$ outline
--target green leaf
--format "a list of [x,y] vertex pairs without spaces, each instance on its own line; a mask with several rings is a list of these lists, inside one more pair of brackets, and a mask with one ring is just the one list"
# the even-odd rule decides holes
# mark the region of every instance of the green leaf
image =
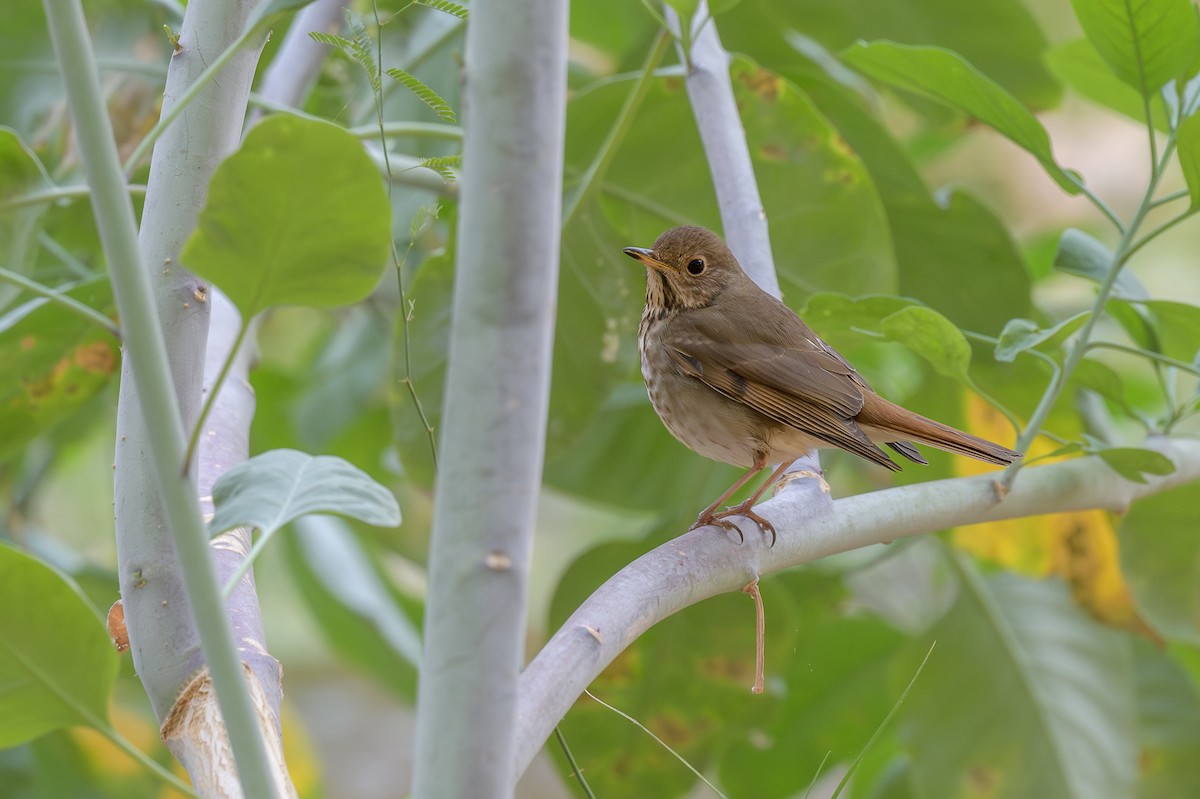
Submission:
[[341,657],[365,670],[400,696],[413,699],[421,647],[420,625],[422,606],[417,600],[404,601],[386,579],[386,572],[378,558],[356,538],[342,521],[331,517],[309,517],[298,522],[293,535],[285,536],[283,544],[291,576],[317,624]]
[[0,748],[13,747],[57,728],[78,725],[98,726],[107,724],[107,703],[118,669],[118,658],[98,614],[90,607],[76,586],[41,561],[6,544],[0,543],[0,605],[7,609],[0,616]]
[[1010,94],[956,53],[939,48],[906,46],[886,41],[859,43],[842,53],[843,61],[877,80],[930,97],[977,119],[993,128],[1033,155],[1063,190],[1071,194],[1079,193],[1076,181],[1055,162],[1047,132],[1038,120]]
[[885,197],[900,269],[899,293],[927,304],[961,327],[985,333],[999,331],[1009,318],[1030,313],[1030,279],[1019,251],[1004,223],[978,200],[963,192],[953,191],[944,206],[910,196]]
[[1200,114],[1194,113],[1180,124],[1177,135],[1178,156],[1181,168],[1187,184],[1191,201],[1190,208],[1200,207]]
[[1150,321],[1157,335],[1158,351],[1167,356],[1186,362],[1193,362],[1200,352],[1200,307],[1186,303],[1163,300],[1148,300],[1138,304],[1151,315]]
[[1050,580],[1035,581],[1003,573],[986,580],[960,556],[964,578],[959,599],[947,615],[917,645],[897,673],[898,680],[910,678],[913,667],[936,640],[932,656],[902,710],[918,796],[945,797],[969,795],[970,786],[987,786],[985,793],[995,799],[1033,797],[1084,799],[1133,796],[1137,769],[1137,743],[1131,655],[1127,637],[1092,620],[1077,607],[1064,584]]
[[249,31],[261,25],[273,24],[285,15],[298,10],[310,4],[314,0],[268,0],[254,8],[248,18],[244,29]]
[[674,10],[681,20],[690,21],[691,17],[695,14],[699,4],[698,0],[665,0],[666,4]]
[[1115,74],[1145,97],[1150,97],[1169,81],[1184,74],[1192,65],[1200,48],[1200,25],[1193,4],[1188,0],[1072,0],[1072,5],[1087,36]]
[[247,319],[269,306],[292,304],[328,307],[359,301],[375,287],[386,264],[390,245],[390,212],[381,177],[358,140],[344,130],[329,123],[286,115],[270,116],[250,131],[241,148],[216,169],[197,228],[185,245],[180,259],[188,268],[222,288]]
[[[49,186],[51,182],[37,156],[24,142],[16,132],[0,125],[0,206],[31,191]],[[33,205],[4,210],[0,215],[0,265],[22,274],[31,274],[39,248],[36,237],[42,228],[43,206]],[[6,282],[0,281],[0,308],[5,307],[20,291]]]
[[730,51],[752,54],[763,63],[795,77],[795,31],[835,53],[860,40],[870,41],[884,38],[906,44],[938,46],[959,53],[996,80],[1028,106],[1039,109],[1057,107],[1062,92],[1039,59],[1047,44],[1045,36],[1026,4],[1016,0],[990,0],[986,3],[973,3],[967,10],[958,0],[907,0],[903,3],[882,3],[872,0],[757,0],[743,4],[719,21],[721,39]]
[[311,513],[335,514],[352,518],[380,527],[393,527],[401,523],[400,509],[392,493],[356,467],[340,458],[327,456],[313,456],[294,450],[282,449],[268,451],[232,467],[219,478],[212,491],[216,510],[208,529],[214,535],[244,524],[258,528],[264,538],[297,517]]
[[1122,406],[1127,405],[1123,386],[1120,376],[1108,365],[1094,359],[1085,357],[1079,362],[1071,379],[1099,394],[1103,397]]
[[440,95],[415,76],[400,68],[388,68],[384,73],[405,87],[429,107],[444,121],[452,124],[456,122],[456,118],[452,108]]
[[455,17],[465,20],[469,20],[469,11],[466,7],[448,0],[413,0],[417,4],[438,10]]
[[[1054,258],[1054,268],[1067,273],[1083,277],[1098,283],[1105,283],[1114,261],[1114,254],[1101,242],[1083,231],[1073,228],[1066,228],[1061,237]],[[1140,299],[1149,296],[1134,274],[1124,268],[1118,275],[1114,285],[1115,292],[1118,296],[1130,299]]]
[[[1139,93],[1114,75],[1088,38],[1081,38],[1061,43],[1049,49],[1044,56],[1047,65],[1057,77],[1085,98],[1115,111],[1144,124],[1146,105]],[[1150,102],[1151,112],[1156,129],[1166,133],[1170,128],[1160,95],[1155,95]]]
[[1050,348],[1060,345],[1063,341],[1082,326],[1090,316],[1090,312],[1082,312],[1046,329],[1041,329],[1033,320],[1023,319],[1013,319],[1004,327],[995,350],[996,359],[1003,362],[1012,362],[1019,353],[1033,347],[1045,345]]
[[957,327],[938,312],[921,306],[909,306],[883,319],[879,327],[889,338],[902,344],[924,358],[941,374],[964,381],[968,380],[967,373],[971,358],[970,345]]
[[[793,72],[824,115],[832,121],[853,151],[861,157],[878,191],[885,210],[899,274],[898,293],[932,307],[962,327],[983,332],[998,332],[1009,319],[1030,313],[1030,276],[1020,251],[1003,222],[982,203],[962,191],[941,192],[935,202],[910,157],[882,125],[862,107],[860,98],[813,66],[804,72]],[[867,288],[868,293],[886,290],[876,285]]]
[[1138,610],[1158,633],[1167,639],[1200,646],[1200,537],[1194,534],[1200,517],[1200,484],[1193,483],[1138,500],[1121,520],[1119,532],[1122,573],[1126,576]]
[[805,306],[799,313],[806,322],[823,337],[837,341],[841,347],[871,341],[877,342],[885,338],[881,328],[882,321],[893,314],[918,304],[906,298],[889,295],[871,295],[855,298],[839,293],[812,294]]
[[[893,627],[872,614],[845,610],[858,604],[836,576],[793,571],[779,580],[788,593],[790,617],[804,620],[793,634],[793,641],[786,651],[774,647],[768,638],[768,667],[777,684],[787,686],[784,694],[754,715],[752,734],[737,735],[729,749],[721,755],[718,774],[722,788],[732,797],[803,797],[811,782],[822,780],[821,772],[846,763],[867,741],[878,724],[885,718],[893,703],[888,677],[905,640]],[[893,749],[892,735],[875,743]],[[771,665],[777,653],[783,663]],[[766,608],[769,620],[774,603]]]
[[12,200],[23,192],[40,185],[49,184],[50,180],[44,168],[33,151],[25,144],[17,132],[7,126],[0,126],[0,201]]
[[1142,641],[1135,642],[1135,660],[1139,705],[1139,728],[1142,747],[1140,797],[1183,797],[1200,795],[1200,771],[1194,767],[1200,760],[1200,698],[1197,694],[1197,687],[1185,670],[1170,654]]
[[[0,382],[0,458],[6,457],[32,438],[69,417],[102,390],[120,366],[119,344],[109,332],[58,303],[38,298],[18,306],[0,318],[0,362],[5,365],[6,379]],[[97,280],[69,290],[65,294],[107,314],[113,314],[111,289],[107,281]]]
[[1134,343],[1138,347],[1160,353],[1161,347],[1157,333],[1151,322],[1151,316],[1140,304],[1118,299],[1110,299],[1105,306],[1106,312],[1116,320]]
[[1127,480],[1139,483],[1146,483],[1145,475],[1168,475],[1175,471],[1174,463],[1162,453],[1152,450],[1140,448],[1103,448],[1095,452],[1111,468]]

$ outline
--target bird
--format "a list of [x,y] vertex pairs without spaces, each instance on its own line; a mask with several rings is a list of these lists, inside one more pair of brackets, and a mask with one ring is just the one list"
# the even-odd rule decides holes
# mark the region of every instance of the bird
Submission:
[[[729,516],[750,518],[775,544],[776,528],[752,508],[767,488],[775,484],[792,461],[819,448],[840,448],[893,471],[901,469],[878,445],[882,443],[913,463],[928,464],[912,441],[1002,466],[1017,461],[1023,454],[915,413],[878,395],[845,358],[820,338],[792,309],[757,285],[744,271],[726,244],[714,233],[699,226],[678,226],[663,232],[650,248],[626,247],[622,252],[645,265],[647,274],[645,304],[637,332],[642,374],[652,406],[670,433],[688,448],[705,457],[748,470],[698,516],[692,529],[711,524],[742,534]],[[723,510],[718,508],[771,463],[779,466],[747,500]]]

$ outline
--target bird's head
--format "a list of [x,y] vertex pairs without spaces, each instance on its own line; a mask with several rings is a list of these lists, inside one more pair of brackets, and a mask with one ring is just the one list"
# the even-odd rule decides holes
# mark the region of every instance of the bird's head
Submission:
[[705,307],[711,305],[719,295],[740,280],[749,280],[725,243],[714,233],[698,226],[682,226],[669,229],[660,235],[651,248],[627,247],[623,253],[642,262],[647,268],[647,306],[672,309]]

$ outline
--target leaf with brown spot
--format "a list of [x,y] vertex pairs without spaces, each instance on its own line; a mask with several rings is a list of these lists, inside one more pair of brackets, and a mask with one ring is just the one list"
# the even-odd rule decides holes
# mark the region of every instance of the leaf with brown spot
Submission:
[[[0,384],[0,459],[5,458],[31,439],[72,415],[105,386],[118,367],[119,360],[118,343],[110,333],[59,304],[38,298],[18,306],[0,319],[0,362],[6,365],[4,382]],[[111,291],[107,281],[96,281],[67,291],[66,295],[113,316]]]

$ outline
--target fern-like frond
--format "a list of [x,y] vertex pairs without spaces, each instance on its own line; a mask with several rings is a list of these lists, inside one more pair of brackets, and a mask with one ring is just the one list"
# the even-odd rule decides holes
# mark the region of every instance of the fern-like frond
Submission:
[[353,43],[346,39],[336,34],[313,31],[308,34],[311,39],[319,43],[336,48],[349,55],[353,47]]
[[465,20],[469,19],[469,12],[467,8],[450,0],[412,0],[417,4],[435,9],[459,18]]
[[316,42],[336,48],[362,68],[368,76],[375,91],[379,91],[381,87],[377,74],[373,47],[365,35],[365,31],[361,25],[353,22],[348,15],[348,23],[354,35],[354,41],[336,34],[320,32],[310,32],[309,37]]
[[454,170],[461,166],[462,158],[459,154],[454,156],[437,156],[424,159],[418,165],[432,170],[436,172],[447,182],[457,182],[457,175]]
[[377,56],[374,43],[368,35],[365,26],[351,15],[348,8],[346,14],[347,26],[353,37],[353,58],[359,64],[369,77],[375,94],[381,91],[381,79],[378,72]]
[[410,241],[415,241],[421,233],[435,221],[437,220],[440,212],[440,204],[434,203],[420,206],[413,218],[410,227]]
[[409,72],[399,68],[391,68],[385,71],[387,75],[407,88],[434,111],[445,122],[452,123],[456,121],[454,112],[445,100],[433,90]]

